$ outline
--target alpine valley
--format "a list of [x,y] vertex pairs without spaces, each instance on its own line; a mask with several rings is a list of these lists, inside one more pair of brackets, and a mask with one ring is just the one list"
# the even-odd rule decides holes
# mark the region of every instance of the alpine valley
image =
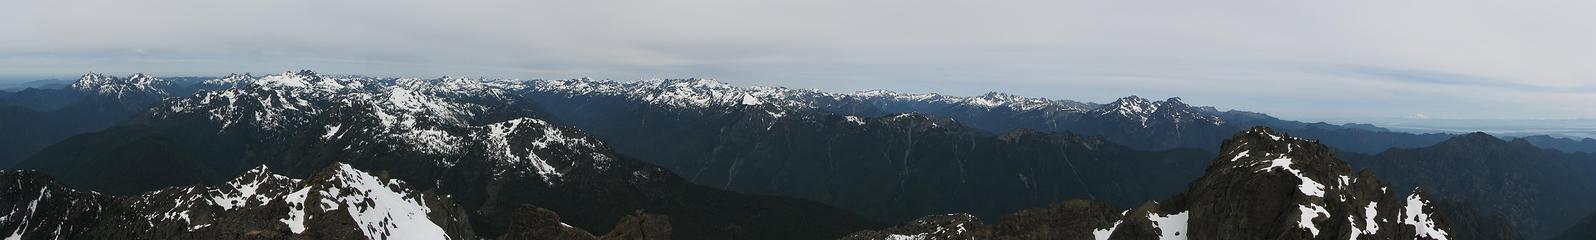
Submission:
[[1535,136],[1507,140],[1485,134],[1406,133],[1371,125],[1289,121],[1261,113],[1188,105],[1179,98],[1153,100],[1130,96],[1104,103],[1026,97],[994,92],[974,97],[878,90],[846,93],[776,87],[740,87],[701,78],[622,82],[589,79],[535,80],[456,78],[394,78],[293,71],[277,74],[180,77],[85,75],[70,84],[0,91],[0,164],[13,170],[0,171],[0,231],[8,239],[1436,239],[1592,239],[1596,212],[1596,140]]

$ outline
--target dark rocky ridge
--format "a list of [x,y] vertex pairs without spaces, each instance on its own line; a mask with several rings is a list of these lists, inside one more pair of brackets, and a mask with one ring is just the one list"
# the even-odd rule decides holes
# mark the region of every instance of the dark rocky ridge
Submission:
[[1545,135],[1534,135],[1520,138],[1525,140],[1539,147],[1558,150],[1567,153],[1596,153],[1596,139],[1588,138],[1576,139],[1556,137]]
[[1596,213],[1592,213],[1591,215],[1586,217],[1571,227],[1555,237],[1554,239],[1561,240],[1583,240],[1596,239]]
[[510,229],[498,239],[509,240],[620,240],[628,239],[643,240],[671,240],[671,231],[670,218],[667,216],[639,211],[635,214],[623,217],[613,230],[602,236],[595,236],[583,230],[565,224],[561,222],[558,214],[553,211],[529,205],[523,205],[516,208],[512,215]]

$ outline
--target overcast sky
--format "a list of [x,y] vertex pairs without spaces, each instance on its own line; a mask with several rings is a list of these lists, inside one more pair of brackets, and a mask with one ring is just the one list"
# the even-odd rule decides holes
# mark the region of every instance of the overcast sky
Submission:
[[882,1],[876,0],[756,1],[309,1],[277,0],[75,1],[8,1],[0,11],[0,75],[11,78],[70,77],[91,71],[117,74],[214,75],[237,72],[274,73],[294,69],[382,76],[475,76],[529,79],[587,77],[621,80],[700,77],[741,85],[781,86],[842,91],[875,89],[972,95],[995,91],[1102,103],[1131,94],[1152,98],[1181,97],[1189,103],[1255,111],[1302,120],[1402,118],[1537,119],[1596,118],[1596,8],[1596,1],[1234,1],[1058,1]]

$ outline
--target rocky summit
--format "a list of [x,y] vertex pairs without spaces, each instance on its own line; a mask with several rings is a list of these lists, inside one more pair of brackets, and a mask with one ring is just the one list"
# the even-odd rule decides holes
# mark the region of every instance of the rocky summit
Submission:
[[1431,239],[1439,240],[1458,239],[1430,195],[1421,188],[1399,190],[1381,182],[1368,171],[1353,172],[1348,164],[1334,157],[1327,147],[1315,141],[1293,137],[1268,128],[1258,127],[1236,134],[1223,144],[1224,151],[1212,161],[1205,174],[1192,183],[1184,193],[1163,201],[1152,201],[1131,209],[1114,209],[1111,205],[1085,200],[1072,200],[1045,208],[1028,209],[1003,218],[995,225],[985,225],[978,219],[965,215],[931,216],[902,225],[881,230],[864,231],[849,235],[850,239]]

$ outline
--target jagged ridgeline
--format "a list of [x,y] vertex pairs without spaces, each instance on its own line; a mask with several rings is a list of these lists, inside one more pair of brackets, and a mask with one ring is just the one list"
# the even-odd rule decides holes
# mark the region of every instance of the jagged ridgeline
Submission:
[[516,209],[527,203],[560,213],[561,222],[593,232],[610,232],[623,217],[636,215],[638,210],[669,216],[673,235],[687,239],[744,239],[753,237],[803,239],[828,238],[878,225],[845,211],[809,201],[733,193],[695,185],[661,168],[613,153],[606,144],[576,129],[549,123],[536,104],[514,93],[526,87],[525,82],[454,78],[424,79],[333,76],[306,71],[260,76],[234,75],[204,82],[210,89],[165,101],[112,129],[73,137],[39,151],[19,166],[49,173],[65,185],[117,195],[135,195],[168,187],[195,184],[218,185],[255,166],[266,165],[279,175],[312,180],[319,170],[337,161],[386,179],[402,180],[420,191],[444,195],[465,210],[458,222],[468,223],[474,237],[495,237],[507,233]]
[[[1179,98],[1156,101],[1132,95],[1104,104],[1021,96],[993,92],[978,96],[954,96],[932,93],[911,94],[880,90],[843,93],[776,87],[738,87],[706,79],[679,79],[624,82],[585,79],[537,81],[532,89],[535,98],[549,106],[551,111],[578,126],[608,138],[604,123],[624,120],[629,111],[681,111],[724,114],[736,108],[759,108],[754,113],[771,113],[773,118],[795,118],[804,115],[782,115],[797,110],[812,110],[865,118],[913,112],[955,119],[972,128],[997,133],[1023,128],[1046,132],[1071,132],[1087,135],[1100,135],[1110,141],[1136,149],[1152,151],[1185,148],[1212,150],[1231,134],[1256,126],[1267,126],[1322,140],[1339,149],[1365,153],[1375,153],[1393,147],[1422,147],[1444,140],[1449,134],[1412,134],[1395,132],[1365,124],[1336,125],[1282,120],[1260,113],[1189,105]],[[729,119],[707,118],[701,125],[726,124]],[[630,126],[655,124],[633,122]]]
[[1233,136],[1223,144],[1223,153],[1212,161],[1205,174],[1192,183],[1184,193],[1164,201],[1153,201],[1131,209],[1115,209],[1111,205],[1085,200],[1067,201],[1047,208],[1029,209],[1004,217],[993,225],[986,225],[975,217],[961,214],[930,216],[899,226],[878,230],[854,233],[847,239],[1438,239],[1468,239],[1458,237],[1426,191],[1421,188],[1399,190],[1381,182],[1368,171],[1352,172],[1348,164],[1333,157],[1327,147],[1317,142],[1288,136],[1267,128],[1255,128]]

